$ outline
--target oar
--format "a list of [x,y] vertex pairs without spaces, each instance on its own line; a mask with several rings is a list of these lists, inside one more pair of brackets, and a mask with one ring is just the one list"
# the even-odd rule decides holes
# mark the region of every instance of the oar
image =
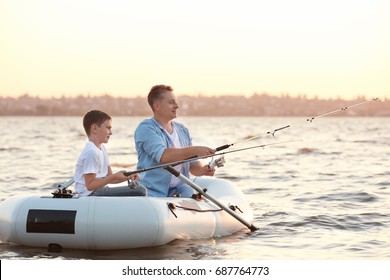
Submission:
[[244,219],[235,212],[208,193],[206,192],[199,186],[183,175],[178,171],[171,166],[166,166],[165,169],[175,176],[182,180],[183,182],[187,184],[199,193],[227,212],[229,214],[247,227],[251,230],[251,232],[258,230],[258,228]]

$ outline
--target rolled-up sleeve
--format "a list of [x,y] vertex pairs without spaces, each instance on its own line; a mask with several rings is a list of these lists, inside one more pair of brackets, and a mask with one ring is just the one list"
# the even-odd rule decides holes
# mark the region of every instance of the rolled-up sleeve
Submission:
[[154,160],[158,163],[160,163],[161,158],[165,150],[167,149],[166,142],[160,129],[152,124],[144,122],[139,125],[136,131],[134,136],[135,140],[135,143],[137,147],[137,151],[140,153],[145,153]]

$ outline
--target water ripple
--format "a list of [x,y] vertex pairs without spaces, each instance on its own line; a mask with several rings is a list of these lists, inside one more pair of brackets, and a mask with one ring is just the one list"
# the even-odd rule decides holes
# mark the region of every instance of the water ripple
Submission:
[[[389,230],[390,226],[390,169],[389,163],[390,123],[387,118],[335,118],[322,118],[321,125],[314,123],[311,130],[297,126],[276,135],[279,141],[302,138],[304,142],[273,146],[268,148],[227,154],[225,167],[217,169],[217,176],[231,181],[243,191],[253,210],[255,224],[259,230],[249,234],[245,230],[230,237],[201,240],[178,240],[162,246],[129,250],[90,251],[66,250],[57,254],[47,254],[47,249],[17,247],[0,243],[0,259],[40,259],[49,258],[78,259],[254,259],[262,258],[277,259],[309,259],[313,258],[336,259],[365,259],[390,258]],[[8,118],[0,118],[1,127],[9,127],[9,122],[14,120],[16,129],[3,130],[2,134],[3,144],[0,150],[2,161],[0,172],[0,202],[12,195],[29,195],[43,192],[49,195],[58,183],[62,183],[72,177],[75,163],[81,150],[85,145],[86,138],[82,128],[82,117],[50,118]],[[194,145],[207,145],[214,147],[240,138],[244,135],[256,135],[266,127],[270,128],[279,127],[280,123],[294,123],[296,118],[239,118],[240,130],[232,129],[231,124],[238,121],[236,117],[208,118],[207,122],[197,117],[182,118],[191,131]],[[114,117],[115,131],[107,146],[113,168],[117,170],[126,167],[125,163],[136,161],[133,134],[137,123],[143,119],[134,117],[130,123],[128,117]],[[259,139],[258,144],[263,144],[268,139]],[[34,129],[43,125],[46,130]],[[243,144],[236,148],[247,147]]]
[[388,216],[375,213],[362,213],[364,214],[338,216],[320,215],[311,216],[300,218],[299,220],[289,221],[270,222],[268,226],[289,228],[310,227],[341,230],[354,231],[364,231],[376,228],[384,227],[386,225],[377,219],[382,219]]
[[359,202],[363,203],[372,202],[376,202],[379,198],[375,195],[367,192],[361,191],[363,192],[358,192],[354,193],[350,192],[345,192],[333,193],[324,195],[317,197],[302,197],[294,199],[295,201],[300,202],[308,202],[313,200],[326,201],[339,201],[351,203],[354,202]]

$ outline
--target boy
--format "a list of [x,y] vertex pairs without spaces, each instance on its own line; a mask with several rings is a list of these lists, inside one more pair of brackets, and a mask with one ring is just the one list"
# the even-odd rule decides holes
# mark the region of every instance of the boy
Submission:
[[112,170],[109,164],[108,157],[104,143],[108,143],[109,139],[112,134],[112,120],[110,116],[104,112],[97,110],[91,110],[83,117],[83,125],[89,140],[86,145],[79,158],[76,165],[74,177],[75,181],[75,191],[81,196],[146,196],[146,188],[140,184],[133,189],[127,186],[117,187],[111,188],[105,185],[115,183],[120,183],[130,179],[139,181],[139,174],[133,174],[130,176],[124,176],[125,169],[113,174]]

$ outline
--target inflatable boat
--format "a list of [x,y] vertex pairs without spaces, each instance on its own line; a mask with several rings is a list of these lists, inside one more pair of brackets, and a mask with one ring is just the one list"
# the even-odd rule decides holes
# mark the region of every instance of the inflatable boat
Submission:
[[71,195],[25,196],[14,196],[0,203],[0,241],[35,247],[49,247],[97,250],[122,249],[155,246],[165,244],[177,239],[196,239],[227,236],[248,227],[254,218],[249,204],[239,189],[229,181],[222,179],[208,177],[192,179],[192,182],[201,188],[204,195],[200,195],[197,199],[192,198],[152,197],[79,197]]

